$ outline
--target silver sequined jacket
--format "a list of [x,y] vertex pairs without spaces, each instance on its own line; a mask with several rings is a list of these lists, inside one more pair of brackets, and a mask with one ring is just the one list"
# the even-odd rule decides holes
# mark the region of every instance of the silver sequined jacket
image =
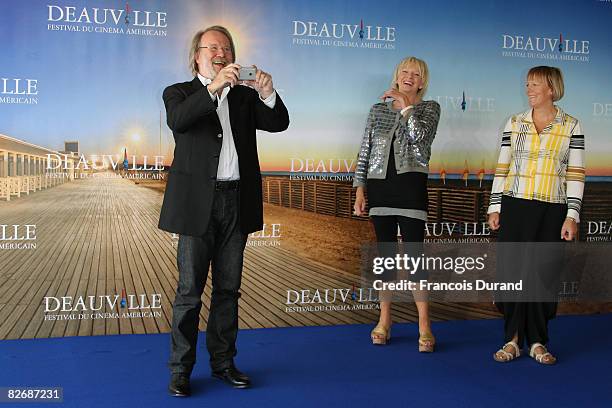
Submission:
[[409,172],[429,173],[429,161],[431,153],[431,146],[435,136],[440,116],[440,105],[434,101],[423,101],[415,105],[403,118],[399,111],[392,109],[392,102],[380,103],[373,105],[369,113],[360,150],[358,154],[353,187],[365,187],[367,178],[374,179],[385,179],[387,172],[387,166],[391,143],[394,133],[396,135],[394,146],[396,169],[398,174]]

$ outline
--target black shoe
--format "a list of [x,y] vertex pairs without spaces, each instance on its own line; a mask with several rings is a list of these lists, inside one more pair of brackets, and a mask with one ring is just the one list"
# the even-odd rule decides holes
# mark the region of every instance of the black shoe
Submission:
[[172,374],[168,389],[170,395],[177,397],[187,397],[191,395],[190,382],[189,376],[187,374],[178,373]]
[[251,383],[249,377],[239,371],[234,365],[218,371],[213,371],[212,376],[220,379],[224,381],[230,385],[235,388],[246,388],[250,387]]

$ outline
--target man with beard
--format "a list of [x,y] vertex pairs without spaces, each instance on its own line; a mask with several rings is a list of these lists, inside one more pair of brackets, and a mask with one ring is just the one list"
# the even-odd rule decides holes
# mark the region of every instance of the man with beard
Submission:
[[196,358],[196,347],[201,299],[209,269],[212,263],[212,294],[206,334],[206,341],[213,376],[221,379],[236,388],[250,387],[250,379],[234,366],[238,325],[238,303],[244,252],[248,234],[263,228],[262,183],[256,144],[256,129],[272,132],[284,131],[289,125],[288,113],[279,95],[275,92],[271,75],[256,68],[255,80],[246,81],[246,86],[239,83],[239,65],[235,63],[235,46],[230,32],[222,26],[212,26],[195,34],[190,51],[190,66],[195,77],[192,81],[171,85],[163,91],[163,98],[167,114],[167,123],[173,133],[176,144],[158,226],[163,230],[179,234],[177,257],[179,276],[173,311],[170,361],[171,378],[168,391],[174,396],[190,396],[190,377]]

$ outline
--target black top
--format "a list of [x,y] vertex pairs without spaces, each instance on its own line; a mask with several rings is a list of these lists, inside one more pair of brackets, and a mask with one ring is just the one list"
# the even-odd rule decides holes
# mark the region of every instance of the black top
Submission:
[[369,208],[381,207],[385,207],[401,209],[411,209],[427,211],[428,198],[427,191],[427,186],[428,174],[419,172],[409,172],[397,174],[395,163],[395,158],[393,142],[395,138],[392,139],[386,177],[385,179],[367,179],[367,188]]

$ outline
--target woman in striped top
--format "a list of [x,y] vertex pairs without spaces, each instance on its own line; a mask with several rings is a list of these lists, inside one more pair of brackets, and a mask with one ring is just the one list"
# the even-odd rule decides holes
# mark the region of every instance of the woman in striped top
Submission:
[[[492,230],[499,230],[498,242],[556,242],[573,240],[577,232],[585,179],[584,154],[584,138],[579,121],[566,113],[553,103],[562,98],[564,91],[563,76],[557,67],[539,66],[528,70],[526,92],[531,110],[511,116],[505,127],[488,210],[488,223]],[[495,353],[494,360],[501,362],[508,362],[519,356],[524,341],[530,348],[529,355],[541,364],[555,364],[556,358],[544,347],[548,340],[547,323],[556,313],[556,302],[497,302],[497,306],[505,320],[505,345]],[[500,262],[498,268],[510,268],[508,264]],[[526,262],[536,262],[533,258]]]

